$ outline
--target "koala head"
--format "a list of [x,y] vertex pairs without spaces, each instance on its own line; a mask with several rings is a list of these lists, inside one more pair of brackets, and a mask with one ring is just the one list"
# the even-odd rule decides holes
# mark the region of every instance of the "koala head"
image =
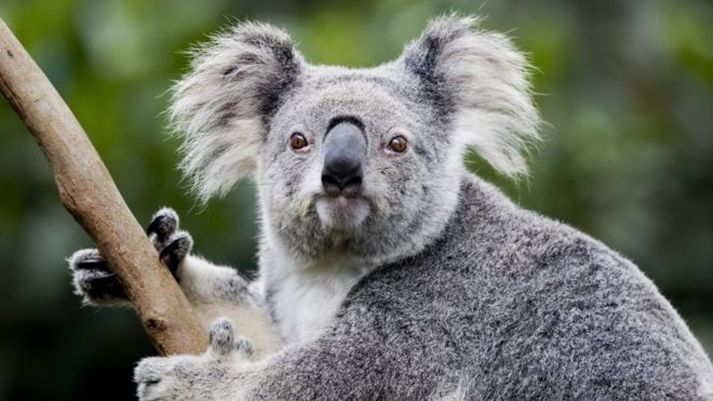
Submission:
[[379,66],[362,69],[312,65],[301,56],[286,33],[272,26],[245,22],[217,36],[196,52],[191,71],[176,85],[171,112],[176,131],[184,138],[183,171],[190,177],[203,200],[224,193],[243,177],[252,176],[258,186],[265,236],[297,254],[314,257],[334,251],[359,257],[386,260],[418,251],[441,231],[455,208],[464,171],[462,161],[465,150],[473,149],[497,170],[512,177],[527,172],[522,153],[528,141],[537,139],[538,116],[530,98],[526,60],[503,35],[477,30],[474,18],[447,16],[432,21],[418,40],[407,45],[398,59]]

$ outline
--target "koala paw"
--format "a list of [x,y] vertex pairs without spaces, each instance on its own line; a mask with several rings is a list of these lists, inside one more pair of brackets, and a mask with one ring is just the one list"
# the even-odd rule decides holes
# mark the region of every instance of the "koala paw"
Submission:
[[[128,301],[124,290],[117,276],[97,249],[84,249],[76,252],[68,258],[69,267],[73,275],[73,283],[77,294],[81,296],[86,304],[105,305],[123,305]],[[159,253],[159,257],[163,264],[167,266],[173,276],[177,278],[177,271],[180,264],[191,251],[193,244],[191,236],[186,231],[178,231],[179,219],[175,211],[169,208],[161,208],[153,217],[147,229],[147,233],[153,244]]]
[[233,385],[244,376],[243,367],[249,364],[247,357],[252,351],[252,345],[250,341],[242,337],[235,338],[233,327],[229,320],[222,318],[214,323],[210,331],[210,344],[208,349],[202,356],[182,355],[166,357],[152,357],[143,359],[137,366],[134,373],[134,379],[138,386],[137,391],[138,398],[143,401],[164,400],[180,400],[223,399],[230,394],[234,395],[236,389],[223,388],[225,384]]
[[169,208],[163,208],[154,214],[152,220],[147,229],[147,232],[159,254],[159,259],[168,267],[172,274],[176,277],[177,270],[180,264],[190,252],[193,245],[193,239],[187,232],[178,230],[179,224],[179,220],[178,216],[174,210]]
[[235,337],[233,326],[231,322],[226,318],[220,318],[214,322],[210,330],[209,335],[210,346],[209,349],[213,356],[218,359],[225,358],[236,357],[242,359],[247,359],[253,352],[253,344],[249,339],[241,336]]
[[69,266],[73,274],[73,282],[75,289],[75,293],[83,297],[83,301],[88,304],[119,304],[127,300],[124,290],[115,273],[111,272],[106,260],[100,255],[98,249],[84,249],[75,252],[68,260]]

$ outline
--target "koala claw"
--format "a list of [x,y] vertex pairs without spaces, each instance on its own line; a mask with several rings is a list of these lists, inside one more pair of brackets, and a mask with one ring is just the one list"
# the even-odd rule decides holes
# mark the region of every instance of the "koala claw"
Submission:
[[179,218],[176,212],[170,208],[164,207],[154,214],[151,221],[146,230],[159,254],[160,260],[168,267],[172,274],[176,277],[177,270],[180,263],[191,251],[193,244],[192,238],[187,232],[178,230],[179,226]]
[[234,331],[231,323],[226,319],[222,318],[214,322],[209,333],[209,340],[211,349],[214,353],[214,355],[219,356],[229,355],[234,347]]
[[96,270],[109,271],[106,260],[102,257],[97,249],[83,249],[75,252],[68,260],[71,267],[76,270]]
[[173,276],[177,278],[177,270],[179,265],[191,251],[193,244],[193,239],[186,231],[178,231],[170,236],[158,251],[159,251],[159,258],[163,264],[167,266],[173,275]]
[[172,209],[167,207],[163,207],[154,214],[149,225],[148,226],[146,231],[149,236],[155,234],[157,239],[160,243],[164,243],[178,228],[179,224],[179,218],[177,213]]
[[209,334],[210,342],[210,348],[214,356],[219,357],[232,356],[234,352],[241,357],[249,357],[253,352],[253,344],[249,339],[241,336],[235,337],[232,323],[227,318],[219,318],[212,326]]
[[99,303],[108,304],[117,303],[127,300],[126,294],[115,273],[111,272],[106,260],[102,257],[97,249],[84,249],[76,252],[68,259],[69,266],[73,273],[74,279],[75,292],[79,295],[83,296],[85,303]]

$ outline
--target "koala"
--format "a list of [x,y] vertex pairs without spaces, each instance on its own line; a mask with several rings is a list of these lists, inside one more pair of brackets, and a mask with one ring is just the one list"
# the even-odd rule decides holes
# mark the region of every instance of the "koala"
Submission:
[[[147,230],[165,266],[173,273],[211,336],[205,354],[145,358],[134,370],[140,400],[713,400],[713,367],[706,353],[673,307],[632,262],[582,232],[517,206],[499,190],[466,170],[463,155],[471,149],[506,176],[519,177],[528,172],[524,156],[529,144],[537,141],[540,119],[530,95],[527,61],[505,36],[478,28],[477,18],[449,15],[434,19],[395,61],[364,69],[311,65],[297,50],[287,33],[270,25],[244,22],[224,31],[196,51],[190,70],[175,86],[170,112],[174,128],[184,140],[182,168],[202,201],[227,192],[237,181],[250,176],[256,183],[260,215],[259,274],[254,280],[245,280],[229,267],[216,266],[192,254],[192,241],[170,208],[158,211]],[[95,250],[81,250],[70,258],[76,289],[87,303],[99,305],[126,304],[124,293],[109,265]]]

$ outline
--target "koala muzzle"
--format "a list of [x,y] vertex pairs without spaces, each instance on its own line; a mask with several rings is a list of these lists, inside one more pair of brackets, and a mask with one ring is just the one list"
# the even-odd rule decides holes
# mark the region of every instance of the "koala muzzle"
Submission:
[[363,176],[362,163],[366,155],[366,139],[360,127],[349,122],[342,122],[330,129],[324,139],[324,165],[321,179],[325,192],[332,196],[343,195],[347,197],[357,195],[361,186]]

